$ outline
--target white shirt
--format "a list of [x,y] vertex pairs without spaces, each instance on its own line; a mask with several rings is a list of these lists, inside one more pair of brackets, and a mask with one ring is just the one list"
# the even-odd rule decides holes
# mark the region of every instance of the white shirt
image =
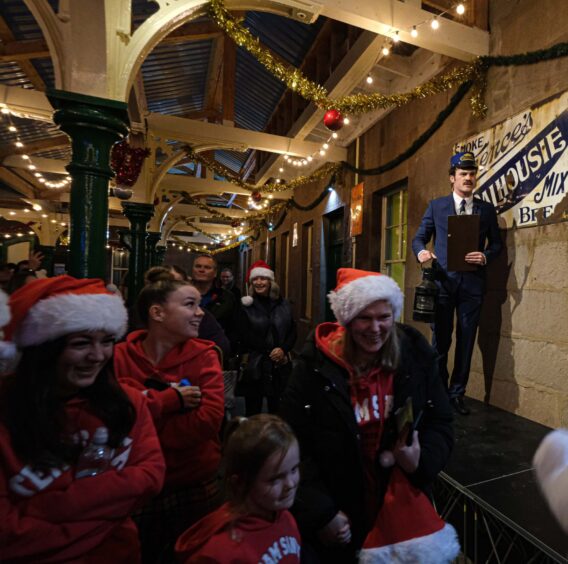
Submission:
[[[454,192],[452,192],[456,214],[459,215],[460,213],[461,202],[465,199],[466,203],[465,208],[465,215],[473,215],[473,195],[468,198],[463,198],[459,196]],[[426,251],[426,249],[424,249],[419,252],[417,256],[418,260],[420,260],[420,255]],[[484,265],[485,265],[487,260],[485,256]]]
[[454,192],[452,192],[453,197],[455,206],[456,214],[459,215],[460,213],[460,208],[462,200],[466,200],[465,213],[467,215],[472,215],[473,211],[473,195],[468,198],[463,198],[459,196]]

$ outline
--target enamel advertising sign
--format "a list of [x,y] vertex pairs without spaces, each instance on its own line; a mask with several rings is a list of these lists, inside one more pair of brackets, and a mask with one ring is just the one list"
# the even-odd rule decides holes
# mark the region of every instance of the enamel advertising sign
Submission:
[[476,196],[494,205],[500,218],[500,225],[507,228],[532,226],[568,220],[568,91],[538,107],[531,108],[492,128],[456,144],[455,151],[469,151],[475,154],[479,166]]

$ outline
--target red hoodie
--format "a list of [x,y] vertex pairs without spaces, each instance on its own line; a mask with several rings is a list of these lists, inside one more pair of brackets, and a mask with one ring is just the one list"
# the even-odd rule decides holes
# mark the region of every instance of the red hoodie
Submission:
[[[120,448],[116,449],[111,464],[112,468],[97,476],[75,479],[75,467],[64,466],[44,472],[34,471],[22,463],[12,449],[9,433],[4,424],[0,426],[0,562],[5,563],[32,562],[36,564],[58,563],[91,564],[105,564],[109,562],[127,564],[139,562],[139,547],[136,528],[128,514],[143,506],[162,489],[165,470],[164,461],[151,417],[142,395],[129,393],[137,414],[136,422]],[[65,408],[66,420],[70,422],[68,433],[86,445],[102,422],[88,410],[88,400],[76,398],[67,402]]]
[[[224,413],[224,388],[222,372],[218,354],[212,342],[196,339],[190,339],[181,345],[175,347],[155,366],[147,356],[142,345],[147,331],[136,331],[128,335],[127,340],[115,346],[114,361],[115,374],[122,384],[138,389],[146,395],[156,427],[166,462],[166,486],[188,485],[210,479],[217,473],[220,460],[220,448],[219,433]],[[198,408],[182,412],[178,394],[172,387],[162,391],[146,388],[145,381],[150,378],[166,384],[178,383],[185,378],[194,386],[199,386],[202,394],[201,403]]]
[[211,564],[215,563],[232,564],[270,563],[295,564],[300,563],[300,535],[294,519],[288,511],[281,511],[273,522],[249,515],[237,517],[231,513],[230,507],[226,504],[201,520],[182,534],[177,541],[175,548],[179,563],[188,564]]

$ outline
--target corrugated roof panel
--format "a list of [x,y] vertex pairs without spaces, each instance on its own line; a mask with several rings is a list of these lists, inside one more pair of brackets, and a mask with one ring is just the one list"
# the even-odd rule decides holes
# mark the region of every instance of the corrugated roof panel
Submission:
[[208,40],[181,44],[158,46],[148,57],[142,67],[145,92],[150,111],[173,115],[180,115],[203,108],[208,68],[212,41]]
[[225,150],[221,151],[215,151],[215,160],[227,168],[235,172],[239,172],[242,166],[250,154],[250,149],[244,152],[230,151]]
[[[59,128],[54,124],[21,118],[15,116],[11,116],[0,121],[2,128],[0,138],[0,148],[6,148],[12,145],[14,153],[24,152],[26,148],[25,145],[30,144],[36,141],[61,135]],[[24,143],[24,147],[20,149],[16,148],[14,144],[18,140]],[[7,129],[11,123],[17,128],[17,132],[9,132]]]
[[[43,34],[35,19],[25,4],[22,0],[1,0],[1,12],[2,16],[8,25],[16,40],[24,40],[43,39]],[[48,0],[53,10],[57,13],[59,1],[58,0]]]
[[235,108],[235,121],[241,127],[256,131],[263,131],[273,111],[285,88],[283,84],[258,63],[254,57],[246,52],[239,50],[237,56]]
[[275,52],[295,67],[300,65],[326,19],[322,17],[318,18],[314,24],[307,24],[270,13],[260,12],[248,12],[244,24],[254,36],[259,38],[262,44]]
[[0,64],[0,83],[7,86],[16,86],[24,88],[33,88],[33,85],[19,65],[15,62],[4,62]]
[[47,88],[55,88],[55,83],[54,70],[53,65],[51,59],[45,58],[40,59],[34,59],[31,61],[33,65],[45,84]]
[[[235,107],[235,121],[242,127],[257,131],[264,130],[277,104],[285,90],[284,84],[267,71],[254,57],[242,49],[238,49],[237,57]],[[262,44],[273,51],[294,66],[299,66],[315,39],[326,18],[319,18],[315,24],[309,25],[269,13],[255,12],[248,12],[244,22],[254,36],[259,38]]]

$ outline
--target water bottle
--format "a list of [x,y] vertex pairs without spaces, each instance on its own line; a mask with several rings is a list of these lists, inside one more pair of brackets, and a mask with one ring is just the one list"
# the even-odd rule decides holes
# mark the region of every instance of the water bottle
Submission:
[[104,472],[109,468],[113,455],[113,449],[107,445],[108,439],[108,429],[105,427],[98,427],[95,432],[91,441],[82,452],[78,460],[75,476],[77,479],[91,476],[95,476]]

